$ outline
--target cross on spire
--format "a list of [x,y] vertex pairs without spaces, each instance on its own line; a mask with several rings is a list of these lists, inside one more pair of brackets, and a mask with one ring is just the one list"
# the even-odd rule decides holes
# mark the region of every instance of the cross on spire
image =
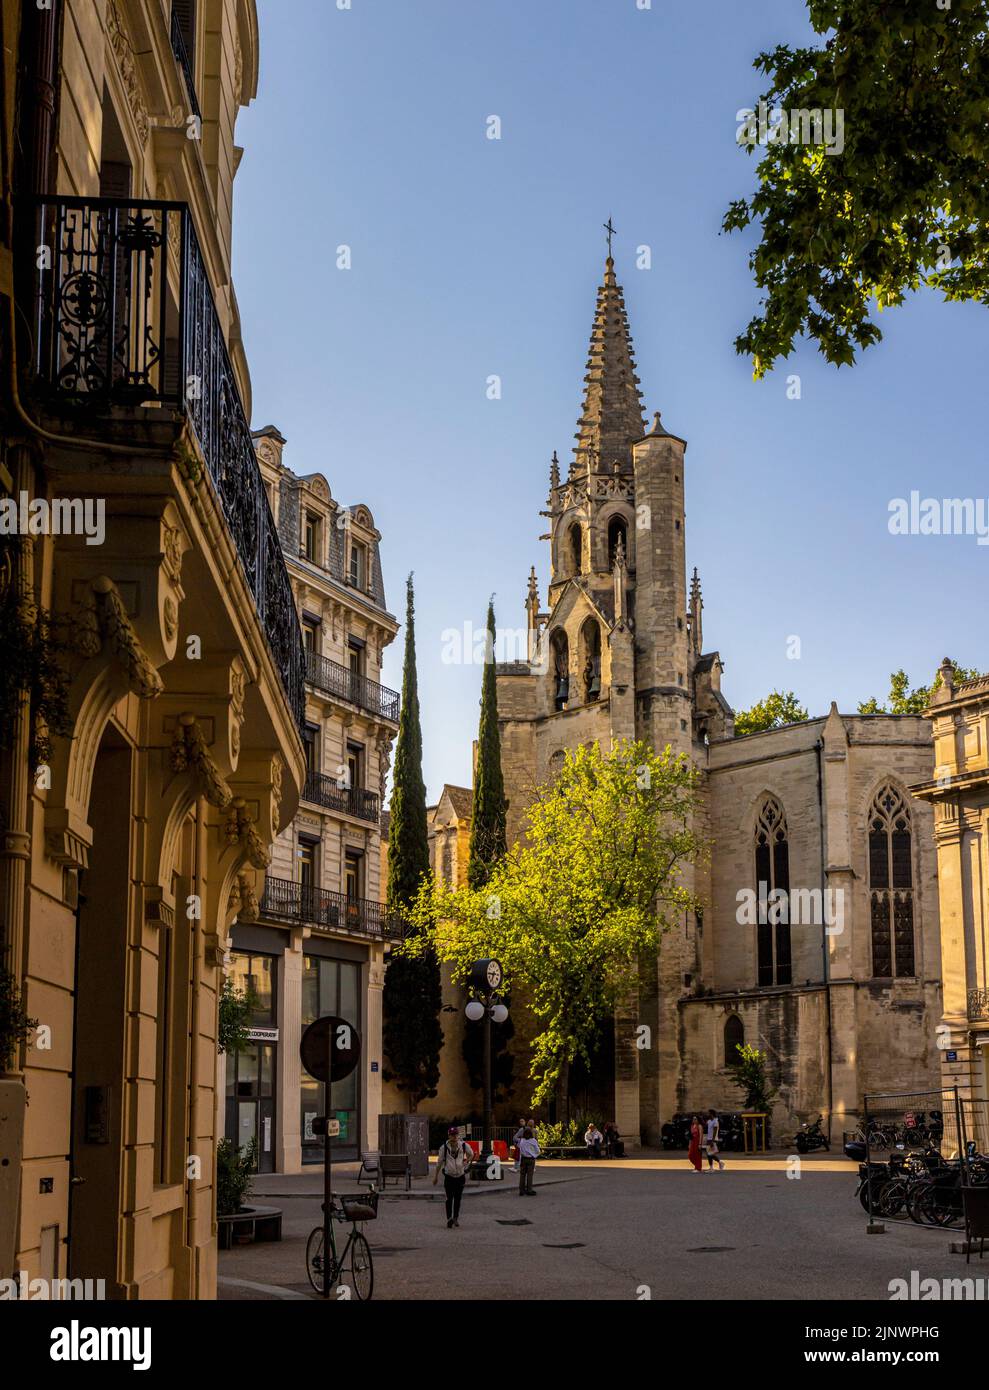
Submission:
[[613,237],[616,233],[616,229],[613,227],[611,217],[609,216],[608,222],[603,225],[607,233],[608,243],[608,258],[612,260],[612,241]]

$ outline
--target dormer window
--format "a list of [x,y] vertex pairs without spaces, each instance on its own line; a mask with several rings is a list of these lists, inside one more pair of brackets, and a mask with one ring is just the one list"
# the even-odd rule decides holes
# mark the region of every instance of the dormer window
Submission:
[[361,590],[365,590],[367,577],[366,548],[358,542],[354,541],[350,545],[349,568],[349,578],[351,585]]
[[308,512],[305,515],[303,553],[308,560],[315,564],[322,564],[322,523],[320,517]]

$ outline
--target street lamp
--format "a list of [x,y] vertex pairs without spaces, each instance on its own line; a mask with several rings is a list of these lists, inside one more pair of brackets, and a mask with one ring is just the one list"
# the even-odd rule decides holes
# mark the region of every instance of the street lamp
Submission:
[[492,1022],[503,1023],[508,1019],[508,1009],[498,997],[496,992],[502,984],[503,976],[502,967],[496,959],[484,958],[474,963],[470,971],[468,986],[474,996],[466,1005],[465,1013],[468,1020],[474,1022],[484,1019],[484,1115],[482,1149],[482,1155],[493,1152],[491,1139],[493,1102],[492,1089],[492,1047],[491,1030]]

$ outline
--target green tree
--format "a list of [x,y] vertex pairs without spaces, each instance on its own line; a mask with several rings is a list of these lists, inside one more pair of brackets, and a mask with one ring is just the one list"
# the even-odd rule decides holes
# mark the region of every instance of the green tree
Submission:
[[489,601],[483,672],[477,760],[474,783],[468,869],[468,882],[473,889],[484,888],[492,869],[507,851],[506,826],[507,803],[505,799],[498,720],[495,656],[496,631],[493,603]]
[[[942,685],[943,679],[939,667],[930,686],[919,686],[910,691],[908,675],[901,669],[890,674],[890,689],[887,704],[880,704],[874,696],[858,705],[860,714],[920,714],[929,706],[933,695]],[[951,664],[956,682],[972,679],[980,675],[979,671],[962,667],[952,660]]]
[[734,1083],[744,1094],[743,1106],[745,1110],[771,1114],[773,1102],[779,1090],[772,1085],[767,1074],[767,1066],[765,1054],[749,1044],[737,1044],[738,1058],[728,1063],[727,1068]]
[[[416,669],[413,580],[410,574],[407,583],[407,618],[401,705],[389,823],[387,895],[389,910],[405,917],[409,934],[419,929],[408,912],[430,875],[425,786],[422,774],[422,743]],[[442,998],[439,966],[435,951],[428,948],[415,953],[393,952],[385,977],[383,992],[383,1049],[385,1056],[384,1078],[407,1094],[412,1113],[422,1099],[436,1096],[439,1077],[439,1057],[443,1042],[440,1014]]]
[[695,901],[681,881],[681,870],[696,858],[700,847],[691,825],[696,799],[696,773],[684,757],[623,741],[604,754],[597,743],[568,754],[557,780],[540,790],[527,815],[527,838],[496,864],[484,888],[426,885],[414,910],[421,932],[401,949],[415,953],[429,943],[462,980],[476,958],[497,956],[512,987],[523,989],[536,1024],[530,1073],[535,1084],[530,1104],[539,1105],[555,1092],[565,1106],[569,1065],[578,1057],[588,1061],[605,1022],[637,982],[639,955],[655,955],[662,936]]
[[808,713],[792,692],[774,691],[749,709],[735,712],[734,731],[736,737],[781,727],[788,724],[803,722],[808,719]]
[[[496,626],[492,599],[488,605],[476,768],[474,782],[467,877],[470,887],[479,890],[485,886],[493,869],[507,852],[507,803],[505,798],[498,719],[495,659]],[[492,1024],[492,1089],[495,1102],[511,1094],[514,1075],[514,1060],[508,1048],[516,1029],[510,1013],[504,1024]],[[484,1083],[484,1025],[467,1023],[463,1034],[462,1053],[472,1089],[480,1089]]]
[[238,991],[231,980],[225,978],[219,1001],[217,1046],[220,1053],[237,1054],[248,1045],[252,1014],[259,1000],[252,990]]
[[755,284],[764,293],[760,311],[734,343],[738,352],[751,358],[757,379],[793,350],[795,337],[806,332],[829,362],[842,366],[882,336],[869,311],[901,304],[908,292],[933,287],[950,300],[989,301],[989,218],[985,174],[989,144],[985,111],[989,95],[989,51],[986,0],[898,0],[807,0],[810,24],[825,40],[820,48],[779,46],[756,57],[753,66],[771,79],[762,99],[770,110],[829,113],[833,148],[794,137],[769,142],[750,128],[738,134],[749,153],[761,146],[756,194],[731,203],[722,222],[725,232],[760,223],[761,239],[748,257]]

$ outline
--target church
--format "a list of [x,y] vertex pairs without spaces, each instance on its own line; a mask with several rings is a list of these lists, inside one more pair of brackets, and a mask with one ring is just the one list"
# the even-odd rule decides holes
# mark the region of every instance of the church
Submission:
[[[725,1067],[743,1041],[764,1052],[777,1093],[775,1131],[785,1134],[822,1111],[836,1141],[861,1112],[863,1094],[920,1090],[940,1084],[934,1031],[942,1013],[937,877],[931,807],[911,797],[909,787],[932,780],[935,762],[929,722],[924,717],[839,713],[736,738],[720,652],[706,643],[700,578],[688,569],[685,505],[687,443],[655,414],[647,429],[624,298],[610,253],[597,297],[575,451],[566,473],[553,453],[548,500],[549,580],[544,604],[535,566],[529,576],[526,610],[530,660],[498,665],[497,688],[510,843],[519,836],[535,787],[552,781],[568,750],[597,741],[605,750],[621,739],[640,739],[690,757],[701,775],[701,831],[711,855],[694,869],[692,887],[703,906],[664,937],[656,962],[640,975],[638,996],[619,1012],[590,1091],[624,1135],[652,1146],[674,1113],[703,1108],[740,1110],[742,1097]],[[516,1077],[526,1075],[524,1026],[516,1035]],[[786,894],[791,910],[767,913],[765,904]],[[637,1048],[640,1024],[648,1024],[651,1047]],[[707,515],[701,526],[725,526],[730,517]]]

